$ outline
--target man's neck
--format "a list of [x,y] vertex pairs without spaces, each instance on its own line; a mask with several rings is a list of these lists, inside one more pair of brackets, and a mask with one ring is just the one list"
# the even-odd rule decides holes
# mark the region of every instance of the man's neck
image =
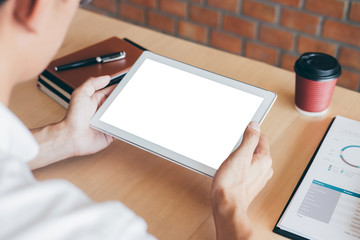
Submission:
[[7,68],[7,64],[1,59],[0,60],[0,102],[6,106],[8,106],[10,95],[14,84],[13,83],[9,77],[10,75],[8,74],[11,70]]
[[[16,79],[12,79],[17,76],[16,69],[12,66],[11,62],[14,58],[11,58],[11,54],[17,54],[11,51],[16,50],[13,48],[9,48],[9,46],[12,46],[13,36],[9,30],[11,27],[8,21],[4,21],[9,17],[9,13],[2,8],[0,13],[0,23],[3,23],[0,27],[0,36],[3,36],[0,40],[0,102],[6,106],[8,106],[9,101],[12,89],[16,82]],[[5,3],[8,4],[10,3]]]

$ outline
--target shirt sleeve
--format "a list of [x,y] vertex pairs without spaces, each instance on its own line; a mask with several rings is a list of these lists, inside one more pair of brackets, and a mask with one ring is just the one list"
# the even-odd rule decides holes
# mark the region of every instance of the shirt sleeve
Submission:
[[156,238],[147,233],[147,226],[144,220],[136,215],[135,213],[119,202],[112,201],[101,203],[95,203],[88,198],[83,192],[70,183],[62,180],[54,180],[42,182],[38,182],[36,180],[32,184],[18,188],[0,197],[0,221],[2,225],[0,232],[0,239],[42,239],[63,240],[73,239],[71,240],[84,239],[88,240],[97,239],[117,239],[152,240]]
[[35,140],[27,128],[4,106],[0,102],[0,117],[2,122],[0,129],[0,240],[20,239],[63,240],[90,240],[95,239],[105,240],[109,239],[150,240],[155,238],[147,233],[147,226],[145,221],[121,203],[114,201],[110,201],[102,203],[95,203],[73,184],[63,180],[53,180],[40,182],[35,179],[26,163],[37,155],[39,148]]

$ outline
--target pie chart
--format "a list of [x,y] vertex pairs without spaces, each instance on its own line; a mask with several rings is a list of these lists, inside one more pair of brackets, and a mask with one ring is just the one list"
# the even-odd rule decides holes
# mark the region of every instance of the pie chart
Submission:
[[340,158],[348,165],[352,167],[359,168],[360,168],[360,146],[358,145],[350,145],[341,149]]

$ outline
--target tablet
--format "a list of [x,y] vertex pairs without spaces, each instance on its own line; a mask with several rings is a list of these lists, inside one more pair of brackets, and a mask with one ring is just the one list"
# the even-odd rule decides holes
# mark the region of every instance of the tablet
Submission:
[[275,93],[210,72],[169,58],[145,51],[95,114],[91,120],[90,125],[94,128],[124,141],[151,152],[164,158],[205,175],[213,177],[220,165],[241,142],[242,135],[248,123],[253,120],[261,123],[267,113],[276,99]]

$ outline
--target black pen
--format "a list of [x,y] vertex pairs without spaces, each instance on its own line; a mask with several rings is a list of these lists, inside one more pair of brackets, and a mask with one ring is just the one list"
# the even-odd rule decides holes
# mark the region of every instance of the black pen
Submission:
[[114,61],[118,60],[123,59],[126,57],[126,53],[123,51],[105,55],[87,59],[78,61],[63,65],[57,66],[55,67],[55,71],[60,71],[89,65],[94,64],[101,63],[105,63]]

